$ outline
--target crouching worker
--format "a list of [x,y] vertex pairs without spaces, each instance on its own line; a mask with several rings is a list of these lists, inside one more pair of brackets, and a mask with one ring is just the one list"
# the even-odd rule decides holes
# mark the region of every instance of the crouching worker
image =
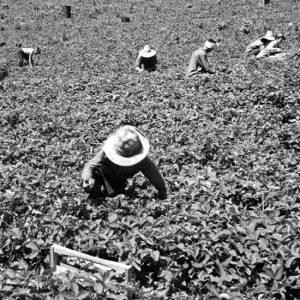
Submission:
[[275,40],[272,41],[255,57],[259,58],[266,57],[271,56],[269,57],[274,57],[278,54],[280,53],[283,54],[287,55],[287,52],[283,53],[281,52],[283,51],[279,48],[281,43],[285,38],[283,34],[282,33],[278,33],[275,37]]
[[156,70],[158,61],[157,58],[157,52],[154,50],[148,45],[146,45],[139,53],[135,64],[136,70],[139,72],[146,70],[150,72]]
[[124,194],[127,183],[127,179],[133,176],[137,173],[141,171],[144,175],[154,186],[158,191],[158,197],[164,200],[167,196],[167,192],[165,183],[155,164],[148,156],[150,145],[145,136],[134,127],[127,125],[120,128],[106,139],[101,150],[86,164],[82,173],[83,187],[86,192],[90,194],[91,198],[104,197],[111,197],[120,194]]
[[272,31],[268,31],[265,36],[264,36],[253,42],[247,46],[245,52],[245,56],[248,57],[253,55],[257,57],[259,54],[261,58],[262,57],[261,55],[262,51],[272,42],[275,41],[275,38]]
[[18,48],[19,48],[17,52],[18,57],[19,61],[18,65],[19,67],[23,67],[24,63],[24,59],[30,66],[31,67],[33,67],[34,63],[33,56],[37,54],[41,54],[41,51],[39,47],[33,48],[22,48],[21,44],[17,44]]
[[206,73],[215,73],[209,67],[208,61],[207,58],[207,54],[211,52],[218,45],[213,39],[209,39],[205,42],[204,46],[193,52],[190,60],[188,68],[187,68],[185,76],[186,78],[197,74]]

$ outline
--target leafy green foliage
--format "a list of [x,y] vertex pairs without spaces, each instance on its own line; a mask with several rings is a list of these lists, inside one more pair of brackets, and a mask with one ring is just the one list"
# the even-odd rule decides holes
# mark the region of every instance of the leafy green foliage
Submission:
[[[218,3],[193,1],[188,5],[181,1],[136,3],[74,3],[74,20],[60,19],[60,7],[44,3],[38,11],[32,4],[16,1],[6,6],[0,20],[5,29],[2,37],[9,46],[21,40],[24,46],[39,45],[43,50],[35,68],[18,68],[10,47],[2,46],[7,72],[0,85],[1,128],[0,171],[0,225],[0,294],[6,299],[126,299],[128,291],[137,299],[299,299],[300,246],[299,241],[300,226],[299,221],[300,169],[299,60],[245,60],[242,56],[245,46],[269,28],[287,33],[288,39],[282,45],[293,50],[300,34],[289,23],[297,18],[296,3],[281,3],[275,0],[264,10],[249,2],[223,1]],[[129,181],[130,196],[118,196],[96,204],[87,199],[80,185],[80,173],[85,162],[94,154],[110,132],[124,124],[138,126],[151,140],[151,156],[157,163],[169,187],[169,198],[164,201],[154,200],[152,186],[140,174]],[[54,242],[99,257],[132,264],[135,270],[135,283],[115,282],[111,273],[53,275],[49,267],[49,248]],[[210,55],[210,61],[219,72],[215,75],[184,80],[184,73],[190,54],[210,36],[220,40],[222,46]],[[154,73],[136,74],[133,66],[137,53],[147,43],[159,50],[159,70]],[[121,24],[119,15],[130,16],[130,22]],[[240,31],[247,27],[247,34]]]

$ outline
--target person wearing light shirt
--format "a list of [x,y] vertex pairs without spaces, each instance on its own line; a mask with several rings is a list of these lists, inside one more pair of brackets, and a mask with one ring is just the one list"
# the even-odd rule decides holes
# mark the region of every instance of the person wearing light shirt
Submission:
[[281,33],[279,33],[275,36],[275,40],[270,42],[256,57],[259,58],[275,55],[278,53],[282,52],[282,51],[279,47],[281,43],[285,38],[283,34]]
[[187,78],[194,75],[204,73],[213,73],[215,72],[210,69],[209,64],[207,58],[207,54],[211,52],[218,44],[212,39],[208,39],[205,43],[203,47],[198,49],[192,53],[192,54],[185,76]]
[[261,53],[270,43],[275,41],[275,36],[274,36],[272,31],[268,31],[265,36],[264,36],[253,42],[247,46],[245,52],[245,56],[248,57],[252,55],[256,56],[261,55]]
[[24,65],[24,61],[26,61],[30,66],[32,68],[34,64],[33,56],[41,53],[41,51],[39,47],[33,48],[23,48],[20,43],[18,46],[18,49],[17,53],[19,61],[18,65],[19,67],[23,67]]

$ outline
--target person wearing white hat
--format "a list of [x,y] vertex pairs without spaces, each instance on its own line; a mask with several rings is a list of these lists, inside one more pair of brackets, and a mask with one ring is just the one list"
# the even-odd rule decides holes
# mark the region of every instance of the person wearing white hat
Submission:
[[270,56],[275,58],[276,54],[281,53],[281,55],[286,55],[289,53],[282,51],[279,47],[281,43],[284,39],[286,39],[284,35],[282,33],[278,33],[277,35],[276,33],[275,39],[272,41],[261,51],[259,53],[256,57],[259,58]]
[[270,43],[276,39],[272,31],[267,31],[266,35],[253,42],[247,46],[245,52],[245,56],[247,57],[251,55],[255,55],[257,57],[262,57],[260,54]]
[[127,125],[120,128],[107,138],[101,150],[90,160],[86,164],[82,172],[83,188],[92,198],[114,196],[124,193],[127,183],[127,179],[140,172],[151,182],[158,191],[158,197],[164,200],[167,196],[167,191],[165,183],[155,164],[148,156],[150,145],[148,140],[139,130],[132,126]]
[[218,44],[212,39],[208,39],[205,43],[203,47],[200,48],[193,52],[187,69],[186,72],[185,77],[187,78],[194,75],[204,73],[214,73],[209,67],[208,61],[207,58],[207,54],[211,52]]
[[141,51],[140,49],[138,56],[136,60],[135,67],[138,72],[141,72],[145,70],[149,71],[155,71],[157,66],[158,61],[157,58],[157,52],[154,50],[148,45],[146,45]]

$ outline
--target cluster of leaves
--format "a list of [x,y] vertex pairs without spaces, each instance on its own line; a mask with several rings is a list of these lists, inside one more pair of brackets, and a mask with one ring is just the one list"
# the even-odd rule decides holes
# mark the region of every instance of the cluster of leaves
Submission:
[[[32,3],[21,1],[5,4],[0,20],[6,45],[1,48],[6,72],[0,87],[1,99],[0,202],[0,296],[6,299],[122,299],[130,293],[137,299],[299,299],[300,247],[299,239],[300,165],[299,60],[245,60],[242,56],[245,45],[270,29],[285,32],[289,39],[282,45],[293,50],[299,38],[298,25],[290,23],[297,18],[297,3],[283,4],[276,0],[263,9],[248,1],[197,2],[185,3],[181,1],[163,2],[154,0],[145,2],[91,3],[72,2],[73,20],[61,19],[58,5],[44,4],[37,10]],[[163,201],[154,200],[152,187],[140,174],[129,181],[130,195],[107,199],[100,203],[91,203],[83,192],[80,183],[80,173],[85,162],[92,157],[109,133],[123,124],[138,126],[151,140],[151,156],[156,162],[168,185],[169,197]],[[135,270],[134,282],[127,284],[121,281],[114,286],[112,273],[80,274],[53,275],[49,267],[49,248],[54,243],[103,258],[131,264]],[[219,72],[215,75],[184,80],[184,71],[190,55],[209,35],[220,40],[222,47],[211,54],[210,61]],[[159,70],[154,73],[136,74],[133,66],[138,50],[147,42],[159,51]],[[40,45],[42,52],[35,68],[18,68],[16,58],[11,49],[19,40],[25,46]],[[120,15],[130,16],[130,22],[121,24]],[[247,35],[240,27],[247,28]],[[22,24],[17,31],[15,25]]]
[[10,299],[48,299],[46,300],[60,299],[127,299],[128,295],[134,291],[135,287],[129,284],[125,285],[114,280],[115,276],[114,272],[99,273],[95,273],[92,275],[86,272],[76,273],[72,272],[56,274],[56,273],[49,275],[49,271],[39,270],[39,272],[34,274],[28,271],[28,265],[24,262],[19,265],[15,264],[16,269],[2,270],[2,274],[0,276],[1,282],[0,286],[3,295]]

